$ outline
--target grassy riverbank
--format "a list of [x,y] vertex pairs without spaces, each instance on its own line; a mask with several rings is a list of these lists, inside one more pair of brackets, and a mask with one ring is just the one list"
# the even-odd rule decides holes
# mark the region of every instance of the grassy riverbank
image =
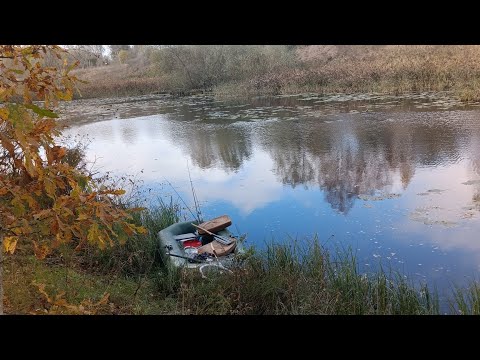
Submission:
[[[27,249],[19,249],[14,256],[8,257],[4,266],[5,276],[6,312],[10,314],[36,313],[87,314],[439,314],[438,296],[426,287],[410,283],[402,274],[386,271],[364,274],[360,273],[354,256],[348,252],[331,253],[322,247],[317,239],[313,239],[309,246],[269,244],[265,251],[250,251],[243,268],[234,270],[232,274],[217,274],[203,280],[199,272],[167,271],[157,253],[157,241],[155,235],[161,228],[179,220],[180,212],[178,205],[171,203],[137,217],[137,221],[149,229],[149,234],[133,238],[127,245],[102,252],[97,249],[88,249],[80,254],[64,248],[63,255],[53,255],[42,262],[29,255]],[[451,297],[451,313],[480,314],[480,287],[475,283],[468,289],[458,289],[455,295]]]
[[401,94],[428,91],[451,91],[453,96],[465,101],[480,99],[480,46],[455,45],[451,46],[352,46],[317,45],[313,46],[190,46],[167,48],[147,48],[137,52],[123,64],[114,64],[107,66],[77,70],[77,76],[89,82],[79,86],[83,97],[129,96],[163,92],[171,92],[179,95],[212,90],[216,95],[224,97],[252,96],[258,94],[287,94],[307,92],[324,93],[368,93]]

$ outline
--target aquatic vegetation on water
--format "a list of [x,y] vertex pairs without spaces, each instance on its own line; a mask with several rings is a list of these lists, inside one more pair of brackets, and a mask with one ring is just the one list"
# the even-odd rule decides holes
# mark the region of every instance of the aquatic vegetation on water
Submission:
[[401,194],[398,194],[392,193],[390,194],[371,195],[367,195],[361,194],[357,196],[362,200],[367,201],[379,201],[387,199],[392,199],[397,198],[401,196]]
[[480,184],[480,180],[470,180],[465,182],[461,183],[464,185],[473,185]]

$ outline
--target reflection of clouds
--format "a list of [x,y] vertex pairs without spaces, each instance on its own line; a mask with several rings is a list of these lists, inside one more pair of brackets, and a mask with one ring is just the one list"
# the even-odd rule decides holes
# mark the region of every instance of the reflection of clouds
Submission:
[[[480,260],[480,243],[477,238],[480,231],[480,223],[478,219],[478,213],[470,219],[464,217],[472,200],[472,196],[475,191],[473,187],[461,184],[472,177],[466,161],[438,168],[433,171],[429,169],[422,169],[416,172],[415,178],[406,194],[402,197],[404,202],[403,207],[408,208],[411,214],[423,215],[418,217],[418,221],[411,220],[411,216],[405,216],[396,226],[408,235],[405,239],[415,238],[419,236],[425,238],[425,234],[428,230],[428,236],[426,240],[440,247],[443,251],[452,250],[460,250],[474,255],[476,259]],[[448,228],[452,224],[456,224],[453,228]],[[424,218],[428,224],[423,222]]]
[[[460,229],[457,227],[450,229],[446,229],[441,225],[428,226],[423,224],[405,219],[405,221],[397,224],[407,236],[402,238],[409,242],[413,239],[420,239],[431,244],[431,246],[437,247],[443,252],[454,252],[458,256],[462,256],[454,261],[459,262],[464,266],[471,266],[474,270],[479,269],[480,259],[480,243],[478,240],[478,235],[480,232],[480,224],[477,222],[471,226],[462,226]],[[428,230],[428,236],[425,236],[427,232]]]
[[[237,173],[232,173],[216,168],[203,169],[190,165],[190,173],[197,197],[200,203],[222,201],[229,203],[239,209],[241,214],[245,216],[253,211],[281,198],[282,194],[282,185],[277,182],[275,176],[270,170],[272,162],[269,156],[265,153],[260,151],[253,156],[251,160],[247,161]],[[194,204],[188,177],[185,157],[185,166],[177,165],[177,169],[164,177],[173,184],[187,203]],[[146,182],[160,181],[164,178],[155,177],[160,171],[142,175]],[[159,168],[165,166],[165,162],[160,161],[157,165]],[[183,156],[179,151],[179,156]]]
[[[238,208],[243,215],[247,215],[256,209],[263,207],[281,197],[281,185],[276,180],[274,175],[270,170],[272,162],[269,156],[263,152],[257,152],[250,161],[245,162],[239,173],[233,174],[217,168],[202,169],[190,164],[190,172],[195,191],[200,202],[226,201]],[[193,203],[189,181],[184,180],[188,177],[186,158],[177,148],[176,153],[170,152],[170,157],[159,159],[155,167],[163,169],[167,166],[172,166],[173,171],[163,176],[174,185],[176,189],[185,194],[185,201]],[[155,174],[161,174],[160,170],[153,172],[142,173],[142,177],[147,183],[164,180]],[[184,160],[185,166],[181,165]]]
[[418,170],[415,178],[415,182],[411,186],[408,193],[406,207],[413,211],[415,208],[434,209],[431,214],[437,218],[431,220],[440,220],[457,223],[461,221],[469,206],[472,205],[472,199],[474,192],[474,187],[462,184],[471,178],[471,175],[465,160],[461,162],[442,167],[437,167],[434,172],[429,169],[424,169]]
[[195,190],[200,200],[214,201],[217,200],[225,200],[230,202],[239,209],[243,215],[247,215],[256,209],[263,207],[281,197],[281,185],[277,182],[274,174],[270,170],[272,162],[267,154],[261,152],[253,156],[252,160],[245,163],[239,175],[225,181],[214,183],[210,182],[210,179],[206,182],[201,179],[195,183]]
[[[277,181],[275,176],[270,170],[272,166],[272,160],[264,151],[258,151],[249,161],[244,161],[241,169],[235,173],[216,167],[201,168],[200,165],[190,163],[190,153],[185,153],[174,135],[170,140],[158,138],[152,140],[152,132],[156,137],[160,136],[163,124],[159,121],[154,129],[153,122],[147,118],[135,120],[136,131],[131,133],[131,120],[119,120],[85,125],[80,128],[69,131],[92,134],[95,138],[87,152],[87,157],[91,159],[97,157],[96,167],[102,170],[108,170],[117,175],[131,174],[135,175],[142,171],[141,179],[150,184],[160,184],[166,179],[174,185],[176,189],[184,193],[187,201],[192,204],[190,183],[184,179],[188,179],[187,161],[189,161],[190,174],[199,200],[210,202],[220,200],[230,202],[245,215],[281,197],[281,185]],[[134,145],[125,134],[135,134]]]
[[107,121],[101,122],[95,124],[91,124],[83,126],[75,127],[68,128],[63,131],[64,135],[70,134],[83,136],[88,135],[93,135],[95,138],[95,142],[100,141],[104,143],[108,143],[115,140],[117,135],[117,126],[111,121]]
[[[455,232],[446,231],[442,226],[433,226],[429,231],[429,237],[426,239],[433,244],[438,245],[443,251],[452,250],[461,250],[470,254],[475,253],[476,257],[480,260],[480,243],[478,240],[478,234],[480,230],[480,226],[469,227],[463,226],[460,235],[457,228]],[[402,229],[412,234],[424,234],[426,225],[410,221],[402,224]]]

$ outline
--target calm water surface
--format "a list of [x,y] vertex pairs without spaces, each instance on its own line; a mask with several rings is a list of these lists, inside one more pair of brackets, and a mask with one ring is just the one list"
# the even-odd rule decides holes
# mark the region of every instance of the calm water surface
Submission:
[[96,159],[96,167],[118,175],[131,174],[144,181],[143,185],[149,192],[148,201],[156,202],[155,197],[176,196],[165,180],[170,182],[189,205],[193,204],[188,169],[205,218],[229,214],[233,221],[232,231],[249,234],[246,242],[259,248],[269,241],[309,241],[315,232],[324,245],[350,247],[356,252],[362,269],[375,268],[381,262],[403,271],[414,279],[436,284],[440,290],[449,288],[452,281],[460,284],[480,273],[480,111],[478,104],[462,105],[442,95],[420,94],[401,98],[370,95],[324,97],[308,94],[239,101],[219,101],[207,96],[197,96],[177,99],[167,96],[81,101],[69,103],[63,112],[69,126],[66,133],[72,135],[88,135],[90,143],[87,153],[89,160]]

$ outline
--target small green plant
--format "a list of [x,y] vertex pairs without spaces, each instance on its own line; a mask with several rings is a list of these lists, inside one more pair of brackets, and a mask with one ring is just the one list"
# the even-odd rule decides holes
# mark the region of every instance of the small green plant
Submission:
[[454,288],[453,294],[453,298],[450,302],[450,306],[451,312],[455,314],[468,315],[480,315],[480,283],[474,280],[468,287],[464,288],[456,286]]

